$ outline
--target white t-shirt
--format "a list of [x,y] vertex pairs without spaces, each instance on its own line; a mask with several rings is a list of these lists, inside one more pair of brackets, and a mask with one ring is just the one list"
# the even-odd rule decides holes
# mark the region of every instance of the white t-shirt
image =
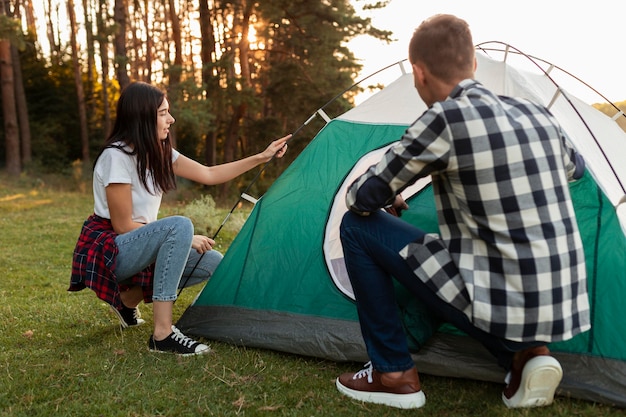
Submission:
[[[132,220],[141,223],[156,221],[162,197],[162,191],[152,194],[143,186],[137,172],[136,156],[127,154],[119,148],[107,148],[102,153],[95,164],[93,179],[94,213],[101,217],[111,219],[106,194],[106,187],[110,184],[115,183],[130,184],[132,196]],[[147,185],[152,189],[152,180],[150,172],[147,172]],[[179,155],[178,151],[172,150],[172,162],[176,161]],[[125,147],[126,151],[130,151],[130,147]],[[119,142],[113,145],[123,145]]]

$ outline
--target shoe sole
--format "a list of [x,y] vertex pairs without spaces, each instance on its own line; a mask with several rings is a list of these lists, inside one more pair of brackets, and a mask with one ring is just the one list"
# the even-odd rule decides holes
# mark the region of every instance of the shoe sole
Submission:
[[409,394],[398,394],[378,392],[367,392],[354,390],[343,385],[337,377],[336,382],[336,387],[341,393],[353,399],[365,402],[380,404],[402,409],[414,409],[422,407],[425,405],[425,396],[423,391]]
[[122,316],[116,308],[110,305],[110,309],[114,312],[118,319],[120,323],[120,328],[125,329],[131,327],[135,327],[141,325],[145,323],[145,320],[141,319],[142,318],[137,319],[137,324],[130,324],[126,323]]
[[562,378],[562,369],[558,361],[554,358],[550,356],[538,356],[529,360],[525,365],[522,374],[519,388],[513,397],[509,399],[503,394],[502,397],[503,401],[508,408],[522,408],[546,406],[553,402],[555,392],[559,385]]
[[199,352],[187,353],[180,353],[172,351],[167,351],[150,348],[149,347],[149,351],[155,353],[170,354],[184,357],[191,356],[195,356],[200,355],[207,354],[211,352],[211,348],[207,346],[207,349],[205,349]]

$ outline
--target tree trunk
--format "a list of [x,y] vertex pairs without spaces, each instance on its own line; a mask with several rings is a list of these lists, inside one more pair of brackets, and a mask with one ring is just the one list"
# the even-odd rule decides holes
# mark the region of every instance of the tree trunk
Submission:
[[[49,44],[50,50],[50,54],[51,60],[53,64],[59,64],[61,59],[60,54],[60,47],[55,36],[55,31],[53,21],[53,4],[52,0],[47,0],[47,9],[45,14],[48,18],[47,23],[47,36]],[[57,19],[58,24],[58,13],[56,13]]]
[[[168,0],[168,8],[171,25],[171,29],[172,41],[174,45],[175,55],[173,65],[169,67],[168,76],[169,80],[168,89],[168,94],[174,103],[179,100],[179,88],[181,77],[183,57],[182,56],[182,45],[180,21],[176,9],[175,0]],[[173,129],[170,129],[170,139],[172,143],[172,146],[176,147],[177,138],[176,131],[176,127],[174,124]]]
[[140,59],[144,45],[144,41],[137,36],[138,31],[141,30],[142,20],[142,15],[147,14],[147,10],[142,12],[137,2],[133,2],[134,6],[132,12],[129,8],[127,15],[127,29],[125,32],[128,37],[126,41],[130,48],[126,50],[127,54],[128,72],[131,80],[138,81],[146,81],[141,75],[144,71],[144,67],[143,63]]
[[145,71],[144,76],[146,81],[150,82],[152,78],[152,66],[154,50],[154,40],[152,34],[154,31],[154,22],[152,22],[152,27],[149,18],[149,13],[146,13],[151,7],[150,0],[145,0],[144,8],[146,11],[144,14],[144,24],[147,35],[148,34],[147,38],[145,42]]
[[108,137],[111,127],[111,120],[108,91],[109,87],[108,77],[109,71],[109,54],[108,50],[109,38],[109,31],[106,24],[108,20],[107,11],[107,0],[99,0],[99,9],[96,21],[102,71],[101,81],[102,87],[102,103],[104,111],[103,122],[103,130],[105,137]]
[[117,28],[115,36],[115,57],[116,75],[121,89],[123,90],[130,82],[130,81],[126,66],[128,61],[126,51],[126,19],[127,13],[125,0],[115,0],[114,13],[114,18]]
[[[30,127],[28,109],[24,88],[20,57],[17,47],[11,44],[11,54],[13,69],[15,93],[16,104],[21,148],[21,160],[23,164],[29,164],[32,160],[31,134]],[[32,5],[27,1],[26,10],[27,19],[29,31],[35,30],[33,25],[34,19]],[[20,4],[17,0],[13,12],[5,7],[5,13],[12,15],[15,19],[21,20]]]
[[78,53],[78,47],[76,37],[76,19],[73,0],[67,0],[67,4],[70,27],[70,39],[75,82],[77,98],[80,129],[81,153],[81,159],[86,167],[89,163],[90,158],[89,151],[89,146],[87,122],[85,98],[82,79],[82,75]]
[[27,26],[27,31],[33,38],[36,43],[38,42],[38,38],[37,34],[36,25],[35,14],[33,5],[33,1],[38,1],[36,0],[29,0],[31,1],[26,1],[24,5],[25,9],[25,14]]
[[[215,46],[215,36],[213,28],[213,23],[211,19],[211,12],[208,5],[208,0],[199,0],[201,40],[202,81],[205,89],[206,97],[210,100],[212,96],[214,97],[219,90],[218,78],[214,74],[214,58],[216,53]],[[216,139],[217,133],[214,126],[205,134],[205,144],[204,161],[207,165],[211,166],[216,164]],[[220,112],[216,116],[216,123],[220,117]]]
[[169,83],[170,87],[177,87],[180,82],[183,61],[182,56],[182,46],[180,22],[176,9],[174,0],[168,0],[169,11],[169,15],[171,23],[171,33],[175,51],[174,64],[168,73],[169,77]]
[[17,110],[17,115],[19,123],[19,129],[21,145],[21,158],[23,163],[28,165],[32,160],[31,134],[28,109],[23,82],[21,66],[19,54],[15,46],[11,46],[11,52],[13,67],[15,94]]
[[249,36],[250,20],[254,7],[254,1],[250,0],[242,0],[243,15],[241,25],[241,40],[239,43],[239,59],[241,70],[241,77],[243,88],[251,88],[252,84],[249,58],[250,46],[248,36]]
[[4,121],[4,126],[6,157],[6,170],[9,175],[14,176],[19,176],[21,172],[21,164],[17,114],[16,109],[15,91],[11,55],[11,46],[9,41],[2,39],[0,42],[0,75],[2,95],[2,105]]
[[95,82],[94,78],[95,74],[95,57],[94,38],[92,16],[92,0],[82,0],[84,24],[86,36],[87,50],[87,71],[86,94],[86,98],[87,114],[93,114],[93,98],[95,86]]

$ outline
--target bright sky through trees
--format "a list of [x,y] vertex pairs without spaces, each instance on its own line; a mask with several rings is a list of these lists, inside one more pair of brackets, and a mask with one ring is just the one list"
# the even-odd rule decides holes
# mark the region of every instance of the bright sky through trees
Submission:
[[[452,13],[468,21],[472,30],[475,44],[488,41],[500,41],[508,43],[526,53],[546,60],[566,70],[589,84],[613,102],[626,101],[626,54],[623,50],[624,30],[626,23],[626,0],[596,0],[592,2],[573,2],[569,0],[528,0],[515,2],[498,0],[391,0],[386,8],[363,12],[362,5],[373,0],[351,0],[358,14],[365,17],[370,17],[378,28],[393,31],[396,41],[389,45],[366,36],[359,36],[348,44],[364,65],[361,76],[365,76],[387,65],[405,58],[408,43],[414,29],[425,18],[438,13]],[[35,2],[39,23],[41,40],[45,35],[45,26],[43,22],[43,4]],[[582,100],[593,101],[597,98],[591,93],[589,97],[579,96]],[[65,16],[64,7],[58,7],[61,17]]]

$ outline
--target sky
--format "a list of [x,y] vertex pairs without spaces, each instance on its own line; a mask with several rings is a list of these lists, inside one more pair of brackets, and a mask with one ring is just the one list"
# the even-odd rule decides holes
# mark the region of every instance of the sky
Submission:
[[[414,30],[423,20],[437,13],[453,14],[467,21],[472,31],[474,44],[490,41],[499,41],[507,43],[527,54],[543,59],[565,70],[586,82],[612,102],[626,101],[626,52],[624,48],[626,29],[626,0],[521,0],[393,0],[383,9],[372,11],[362,11],[362,5],[374,0],[350,0],[361,17],[371,17],[373,25],[378,28],[392,31],[395,42],[388,44],[367,36],[360,36],[347,44],[364,66],[360,78],[407,57],[408,44]],[[571,92],[587,102],[602,102],[601,98],[584,90]]]

